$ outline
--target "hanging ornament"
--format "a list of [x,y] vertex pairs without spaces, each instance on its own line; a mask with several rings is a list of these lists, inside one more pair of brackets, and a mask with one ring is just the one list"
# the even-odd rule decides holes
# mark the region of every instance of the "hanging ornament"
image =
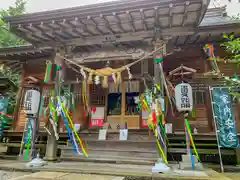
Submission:
[[155,62],[158,64],[163,62],[163,60],[162,56],[156,56],[155,58]]
[[61,64],[56,66],[56,71],[60,71],[62,69],[62,65]]
[[114,82],[115,84],[117,80],[116,78],[116,74],[114,73],[112,73],[112,78]]
[[100,84],[100,80],[99,76],[95,76],[95,83],[96,85]]
[[81,75],[85,78],[83,79],[86,79],[86,74],[84,70],[83,69],[82,67],[80,71]]
[[126,68],[128,73],[129,79],[130,81],[132,79],[132,75],[130,71],[129,67]]
[[47,61],[46,63],[46,67],[44,81],[45,83],[49,83],[50,80],[51,82],[52,70],[52,65],[51,61]]

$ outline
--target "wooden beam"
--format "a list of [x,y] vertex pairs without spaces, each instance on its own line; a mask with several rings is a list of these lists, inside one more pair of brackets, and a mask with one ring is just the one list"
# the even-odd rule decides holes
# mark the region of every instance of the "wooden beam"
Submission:
[[21,26],[23,25],[19,24],[17,30],[25,33],[27,37],[27,39],[33,39],[34,41],[38,41],[42,42],[46,41],[46,39],[41,37],[41,36],[38,35],[29,30],[28,30],[25,28]]
[[124,28],[122,26],[121,21],[116,12],[114,12],[112,13],[117,23],[118,27],[119,28],[121,32],[125,33]]
[[[72,25],[67,22],[66,19],[62,19],[64,20],[61,22],[56,22],[57,25],[61,27],[62,27],[63,31],[61,31],[69,37],[72,38],[75,36],[76,38],[76,35],[72,30]],[[71,28],[69,28],[70,26]]]
[[124,80],[123,80],[120,85],[122,90],[121,105],[121,118],[120,123],[121,121],[120,126],[121,126],[126,123],[124,116],[125,116],[126,106],[126,89],[125,85]]
[[131,25],[133,33],[134,32],[136,32],[135,26],[134,25],[132,16],[130,12],[128,11],[126,11],[127,16],[128,16],[130,26]]
[[39,26],[39,31],[45,36],[51,40],[56,41],[60,41],[61,43],[62,39],[58,38],[59,37],[54,36],[51,30],[52,29],[47,28],[49,27],[44,26],[43,22],[41,22],[41,24]]
[[[82,31],[87,31],[85,25],[81,24],[78,19],[78,17],[75,17],[73,22],[69,22],[69,25],[70,23],[73,28],[73,31],[81,37],[83,38],[86,37],[83,33]],[[83,29],[82,30],[81,32],[79,29]],[[88,32],[87,32],[88,34],[90,33]],[[80,24],[80,28],[79,26]]]
[[206,12],[206,10],[208,7],[208,2],[205,0],[203,1],[202,1],[200,9],[197,14],[197,17],[199,17],[199,21],[196,22],[195,26],[198,26],[201,22]]
[[191,36],[189,35],[186,37],[185,38],[183,45],[187,44],[187,43],[189,40]]
[[144,29],[146,32],[148,30],[147,25],[145,21],[145,17],[144,10],[142,9],[140,9],[141,19]]
[[171,2],[169,5],[169,14],[168,12],[169,16],[169,28],[172,28],[173,15],[172,11],[173,7],[173,5]]
[[[32,23],[29,24],[29,25],[25,27],[25,28],[31,32],[32,32],[32,34],[35,32],[42,31],[38,29],[32,25]],[[47,40],[48,39],[53,40],[51,36],[50,38],[46,33],[43,32],[41,37],[42,37],[44,41],[44,39]]]
[[63,41],[69,37],[64,34],[63,33],[61,28],[62,26],[58,24],[57,24],[54,20],[50,23],[43,24],[45,25],[41,27],[45,27],[45,30],[48,31],[49,31],[50,35],[51,36],[52,36],[58,39],[58,41],[62,42]]
[[156,27],[154,28],[160,28],[159,14],[158,10],[159,12],[159,7],[155,7],[154,10],[154,16],[155,22],[154,20],[155,24],[154,26]]
[[115,33],[111,27],[109,23],[103,14],[100,14],[100,17],[104,22],[108,30],[111,34],[115,34]]
[[188,12],[190,1],[187,1],[185,2],[184,13],[182,25],[184,27],[188,16]]
[[195,40],[192,42],[193,44],[197,43],[198,39],[199,41],[200,35],[197,35]]
[[104,35],[105,33],[101,31],[103,30],[99,29],[98,25],[93,19],[90,15],[89,17],[88,15],[87,20],[93,24],[94,24],[95,28],[98,32],[100,35]]

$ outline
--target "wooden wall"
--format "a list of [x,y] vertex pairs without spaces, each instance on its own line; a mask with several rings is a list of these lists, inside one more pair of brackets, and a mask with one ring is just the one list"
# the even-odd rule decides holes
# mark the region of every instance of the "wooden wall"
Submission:
[[[200,133],[213,131],[213,124],[212,115],[208,91],[207,85],[204,80],[200,79],[193,79],[188,83],[192,84],[194,93],[195,105],[195,119],[190,119],[190,123],[194,129],[195,126]],[[206,67],[207,61],[205,57],[200,48],[192,48],[187,50],[175,53],[171,55],[164,58],[164,62],[163,66],[166,73],[176,68],[182,64],[185,66],[196,69],[198,73],[203,73],[210,70]],[[29,61],[24,67],[23,77],[33,76],[41,80],[45,79],[44,78],[45,72],[45,61],[33,60],[35,61]],[[91,101],[91,106],[96,106],[100,105],[105,106],[106,102],[106,92],[103,92],[102,90],[95,87],[94,88],[90,86],[90,93],[93,97],[89,100]],[[167,116],[166,121],[173,124],[174,131],[183,131],[183,118],[181,115],[177,114],[173,116],[170,110]],[[76,107],[76,109],[73,114],[73,119],[74,123],[78,123],[85,124],[86,127],[89,122],[87,120],[83,121],[83,117],[84,111],[80,102]],[[235,71],[240,75],[240,70],[237,69],[235,64],[218,63],[221,71],[225,75],[232,76]],[[18,130],[22,130],[26,121],[26,117],[21,107],[18,119],[15,129]],[[67,74],[66,78],[72,81],[76,80],[76,74],[71,71],[72,70],[67,69],[66,74]],[[236,118],[238,127],[238,132],[240,132],[240,118],[238,110],[236,105],[234,105]],[[149,59],[148,64],[149,73],[152,74],[153,70],[154,61]],[[134,68],[130,71],[134,74],[140,74],[141,67],[137,66],[132,67]],[[101,68],[106,65],[100,62],[96,68]],[[41,122],[46,122],[42,117]],[[61,122],[61,126],[63,129],[63,122]],[[120,66],[123,64],[118,64],[116,66]],[[178,82],[172,82],[175,83],[180,83]],[[99,97],[99,93],[101,94]]]

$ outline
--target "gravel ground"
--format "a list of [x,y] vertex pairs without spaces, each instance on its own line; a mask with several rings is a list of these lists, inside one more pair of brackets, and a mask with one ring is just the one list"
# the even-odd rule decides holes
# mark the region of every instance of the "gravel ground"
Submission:
[[8,180],[13,179],[17,177],[20,177],[26,175],[31,173],[25,172],[17,172],[11,171],[13,172],[9,171],[0,171],[0,180]]

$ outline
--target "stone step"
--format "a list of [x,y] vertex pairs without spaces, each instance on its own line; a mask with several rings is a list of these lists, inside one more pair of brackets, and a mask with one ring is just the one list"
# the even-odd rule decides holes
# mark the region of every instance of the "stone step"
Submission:
[[106,141],[98,140],[89,140],[85,142],[87,143],[88,148],[96,149],[94,148],[106,148],[123,149],[131,150],[148,149],[156,149],[156,145],[155,141],[149,141],[151,140],[145,141],[147,140],[133,141],[129,140],[125,141],[113,140],[104,140]]
[[[94,157],[103,157],[116,156],[120,157],[125,158],[139,157],[139,159],[144,158],[156,159],[157,157],[157,151],[153,152],[154,151],[149,152],[145,151],[141,152],[142,151],[130,151],[112,150],[108,149],[110,150],[102,150],[104,151],[98,150],[89,150],[88,152],[89,156]],[[64,156],[72,156],[73,153],[74,155],[74,150],[72,149],[64,149],[66,150],[62,150],[61,154],[62,158]]]
[[119,164],[125,164],[142,165],[152,165],[156,162],[157,158],[143,158],[125,157],[125,158],[122,156],[112,156],[100,157],[96,156],[94,157],[91,155],[90,154],[88,158],[86,158],[82,156],[77,155],[73,156],[64,156],[60,158],[60,160],[65,161],[70,161],[85,162],[102,163]]
[[144,164],[152,164],[158,157],[157,151],[157,147],[154,141],[145,140],[139,141],[133,141],[129,140],[125,141],[107,140],[103,141],[95,140],[91,140],[86,142],[88,149],[89,158],[87,159],[83,156],[78,156],[74,150],[72,143],[67,146],[58,146],[61,150],[61,159],[69,160],[72,159],[82,161],[82,160],[87,161],[101,162],[128,163],[133,163],[131,164],[140,163],[141,160],[143,165]]
[[[152,135],[149,136],[149,134],[148,130],[140,131],[133,131],[129,130],[128,133],[128,140],[155,140],[155,137]],[[98,130],[94,132],[90,132],[88,131],[79,133],[79,135],[82,139],[87,140],[98,140],[99,132]],[[119,130],[108,130],[107,133],[106,139],[109,140],[119,140],[119,136],[120,136]],[[64,134],[66,136],[67,138],[67,134]],[[61,134],[62,137],[64,135],[62,134]]]

